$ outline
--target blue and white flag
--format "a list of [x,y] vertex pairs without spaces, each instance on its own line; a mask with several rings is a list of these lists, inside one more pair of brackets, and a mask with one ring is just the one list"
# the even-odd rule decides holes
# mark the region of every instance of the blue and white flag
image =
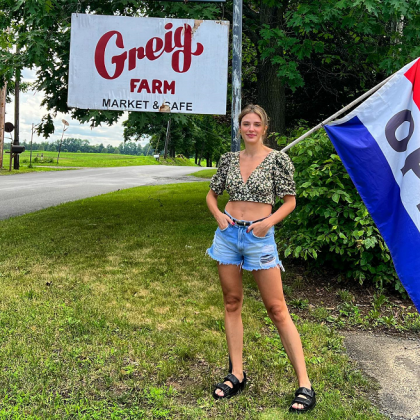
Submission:
[[324,126],[326,131],[366,206],[389,248],[398,275],[403,285],[420,312],[420,59],[417,59],[399,71],[385,85],[362,104],[344,118]]

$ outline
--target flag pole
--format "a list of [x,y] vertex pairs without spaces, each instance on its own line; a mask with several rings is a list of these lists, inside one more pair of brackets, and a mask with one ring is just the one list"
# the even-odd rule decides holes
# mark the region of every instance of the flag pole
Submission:
[[331,121],[335,119],[339,116],[359,103],[379,89],[395,75],[393,74],[383,81],[355,100],[319,124],[308,131],[297,139],[292,142],[281,150],[283,153],[301,141],[308,137],[313,133],[326,124]]

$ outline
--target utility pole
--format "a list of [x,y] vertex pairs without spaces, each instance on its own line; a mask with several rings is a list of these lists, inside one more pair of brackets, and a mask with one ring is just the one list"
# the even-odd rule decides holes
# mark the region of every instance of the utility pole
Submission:
[[5,114],[6,100],[7,82],[5,81],[3,88],[0,89],[0,169],[4,168],[3,167],[3,158],[4,144],[5,122]]
[[66,120],[62,119],[63,127],[62,135],[61,140],[59,145],[59,149],[57,159],[57,166],[59,162],[60,151],[61,153],[61,148],[65,131],[67,131],[69,124]]
[[[15,128],[14,130],[15,132],[13,145],[19,145],[19,114],[20,106],[19,102],[20,86],[20,80],[21,72],[19,68],[16,68],[15,79],[15,125],[14,123]],[[17,152],[14,156],[14,169],[19,171],[19,155]],[[17,56],[19,53],[19,47],[17,47],[16,52]]]
[[[8,81],[4,80],[4,85],[2,89],[0,89],[0,169],[4,168],[3,167],[3,160],[4,144],[5,122],[5,112],[7,93],[7,82]],[[10,29],[8,27],[5,33],[9,34],[10,33]]]
[[169,118],[167,125],[167,129],[165,142],[164,151],[164,159],[168,158],[167,157],[168,151],[168,146],[170,141],[171,133],[171,118]]
[[235,152],[240,150],[239,126],[238,117],[241,111],[241,94],[242,72],[242,21],[243,7],[242,0],[233,0],[233,16],[232,39],[233,54],[232,57],[232,106],[231,110],[232,114],[231,131],[231,151]]

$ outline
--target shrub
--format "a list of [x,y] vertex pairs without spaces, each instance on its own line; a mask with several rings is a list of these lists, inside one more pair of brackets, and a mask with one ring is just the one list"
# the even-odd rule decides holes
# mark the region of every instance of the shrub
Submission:
[[[388,248],[368,212],[334,148],[323,129],[290,149],[289,154],[295,166],[295,178],[297,189],[297,206],[295,210],[277,230],[277,239],[279,243],[279,252],[286,257],[305,259],[311,267],[331,267],[340,271],[341,276],[356,280],[361,284],[366,280],[381,288],[386,285],[393,285],[398,292],[405,292],[396,274]],[[279,138],[279,144],[285,143],[286,138]]]

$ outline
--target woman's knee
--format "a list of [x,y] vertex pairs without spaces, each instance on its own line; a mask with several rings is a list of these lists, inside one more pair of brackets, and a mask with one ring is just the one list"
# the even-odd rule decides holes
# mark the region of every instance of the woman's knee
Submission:
[[234,295],[226,295],[224,296],[224,300],[225,308],[226,312],[236,312],[241,310],[242,306],[242,296]]
[[289,321],[290,319],[290,315],[288,311],[287,307],[285,303],[275,303],[273,304],[272,304],[267,307],[267,311],[268,315],[275,325],[281,325]]

